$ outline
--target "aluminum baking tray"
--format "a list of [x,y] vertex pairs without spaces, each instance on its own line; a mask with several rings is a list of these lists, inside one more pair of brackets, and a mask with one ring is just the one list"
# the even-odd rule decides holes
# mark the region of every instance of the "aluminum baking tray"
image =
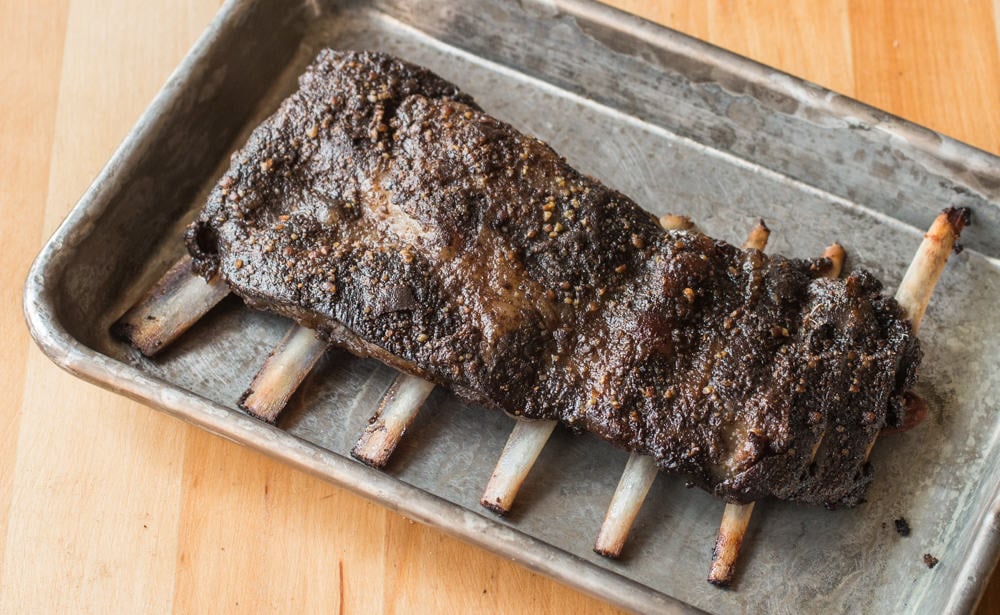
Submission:
[[[997,557],[1000,413],[1000,310],[1000,159],[821,88],[669,30],[585,0],[520,2],[411,0],[362,2],[260,0],[227,4],[38,258],[26,283],[25,310],[33,336],[49,357],[71,372],[359,493],[397,511],[629,609],[645,612],[958,612],[972,609]],[[769,501],[759,505],[745,546],[736,591],[718,591],[704,581],[723,503],[673,477],[660,475],[637,521],[623,561],[608,561],[590,550],[627,455],[594,438],[557,431],[524,487],[513,516],[500,520],[478,506],[479,496],[513,423],[503,414],[467,406],[441,390],[434,392],[384,473],[350,460],[349,449],[393,377],[389,368],[333,350],[305,384],[277,428],[255,421],[236,409],[235,401],[288,323],[227,300],[163,355],[148,361],[109,336],[109,325],[181,254],[180,232],[247,133],[294,88],[295,78],[318,49],[325,47],[382,49],[430,67],[474,95],[487,110],[550,143],[576,166],[630,195],[652,212],[686,212],[713,236],[738,241],[760,215],[772,226],[772,251],[812,257],[834,239],[848,246],[852,266],[865,266],[894,287],[934,214],[946,205],[970,206],[977,222],[964,236],[965,251],[950,261],[921,331],[926,355],[917,392],[933,406],[932,421],[903,436],[883,439],[873,455],[876,477],[867,504],[839,512]],[[909,518],[914,534],[904,539],[892,530],[892,519]],[[920,562],[926,551],[942,560],[932,571]]]

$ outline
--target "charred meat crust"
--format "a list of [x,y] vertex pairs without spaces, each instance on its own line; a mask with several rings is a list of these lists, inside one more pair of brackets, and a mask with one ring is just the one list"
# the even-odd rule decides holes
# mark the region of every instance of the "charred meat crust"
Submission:
[[747,251],[690,231],[662,231],[655,218],[625,196],[574,170],[547,145],[484,113],[456,87],[425,70],[382,54],[325,50],[300,78],[300,88],[250,136],[187,233],[187,245],[203,275],[219,273],[249,306],[287,315],[358,355],[370,356],[445,386],[470,401],[525,417],[557,419],[574,429],[589,431],[623,448],[654,456],[661,469],[690,475],[694,483],[734,503],[769,497],[847,507],[859,503],[872,477],[865,451],[882,428],[898,421],[901,396],[913,383],[921,351],[906,319],[872,276],[860,271],[843,280],[823,279],[826,260],[794,260]]

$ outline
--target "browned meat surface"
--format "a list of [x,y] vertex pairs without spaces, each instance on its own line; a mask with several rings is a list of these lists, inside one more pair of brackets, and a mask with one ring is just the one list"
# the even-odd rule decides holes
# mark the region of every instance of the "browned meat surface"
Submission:
[[574,170],[548,146],[487,115],[455,87],[426,71],[382,54],[323,51],[300,79],[300,89],[253,133],[189,230],[187,242],[202,274],[220,273],[250,306],[287,315],[358,355],[367,355],[440,384],[469,401],[530,418],[556,418],[572,428],[589,431],[621,447],[654,456],[662,469],[689,475],[693,482],[731,501],[744,502],[769,496],[833,506],[857,504],[871,479],[865,452],[881,428],[898,420],[901,396],[913,383],[920,347],[894,301],[880,294],[880,283],[863,271],[843,280],[820,279],[826,260],[793,260],[740,249],[694,232],[662,232],[654,218],[625,196]]

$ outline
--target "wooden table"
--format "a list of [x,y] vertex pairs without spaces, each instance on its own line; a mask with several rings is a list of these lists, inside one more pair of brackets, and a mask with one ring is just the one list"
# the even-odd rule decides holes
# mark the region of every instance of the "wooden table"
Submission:
[[[74,379],[51,364],[31,343],[20,313],[21,287],[31,259],[93,178],[218,8],[219,0],[154,1],[109,0],[0,0],[0,247],[0,390],[10,393],[0,412],[0,612],[202,612],[282,610],[300,612],[488,612],[605,613],[615,609],[485,552],[418,525],[344,491],[137,404]],[[1000,0],[918,2],[777,0],[688,2],[653,0],[614,0],[612,4],[856,97],[994,153],[1000,153]],[[996,575],[978,612],[1000,612],[1000,577]]]

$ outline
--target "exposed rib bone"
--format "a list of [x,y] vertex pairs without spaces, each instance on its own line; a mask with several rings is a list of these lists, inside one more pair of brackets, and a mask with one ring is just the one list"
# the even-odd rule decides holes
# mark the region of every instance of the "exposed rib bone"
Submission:
[[[292,327],[269,356],[240,400],[240,406],[253,416],[273,424],[295,391],[328,347],[327,343],[317,337],[313,331],[297,325]],[[384,467],[406,430],[413,421],[434,385],[415,376],[399,374],[384,396],[376,413],[371,419],[351,453],[356,459],[376,468]]]
[[502,516],[508,513],[521,486],[556,426],[556,420],[534,420],[518,419],[507,441],[480,501],[481,505]]
[[601,555],[615,559],[619,558],[625,542],[641,506],[658,473],[658,469],[653,457],[632,453],[624,470],[607,511],[593,550]]
[[689,217],[675,214],[665,214],[658,219],[661,227],[667,230],[689,230],[694,227],[694,223]]
[[[897,292],[896,298],[905,313],[909,315],[914,332],[918,329],[934,287],[952,250],[962,230],[969,220],[969,210],[949,208],[939,215],[926,235]],[[716,545],[708,578],[709,582],[721,587],[731,584],[736,562],[753,508],[753,503],[745,505],[727,504]],[[922,406],[918,397],[907,400],[907,415],[919,413]],[[836,263],[835,243],[824,254]],[[867,460],[876,439],[876,435],[865,454]]]
[[830,260],[832,268],[825,273],[825,277],[830,278],[838,278],[841,274],[846,257],[846,253],[844,249],[840,244],[835,242],[826,248],[822,256]]
[[727,587],[731,584],[735,569],[735,563],[740,551],[742,544],[754,507],[754,502],[742,505],[727,503],[714,549],[711,566],[708,577],[709,582],[719,587]]
[[[914,333],[918,331],[932,293],[950,255],[953,251],[963,229],[970,221],[970,210],[966,208],[955,208],[951,207],[941,212],[935,219],[920,245],[900,284],[895,297],[904,313],[908,316]],[[914,402],[905,408],[907,415],[904,419],[906,429],[912,428],[926,413],[926,405],[918,405]],[[866,462],[877,440],[877,435],[868,445],[865,457]]]
[[433,384],[413,375],[399,374],[383,398],[378,412],[371,420],[350,454],[360,461],[374,468],[383,468],[408,427],[412,422],[424,402],[434,388]]
[[240,399],[239,406],[253,416],[273,424],[295,391],[328,347],[328,343],[318,338],[312,330],[294,324],[271,353],[254,378],[250,386]]
[[[555,427],[556,421],[544,420],[534,421],[518,420],[498,460],[494,471],[481,499],[482,506],[502,515],[508,513],[523,482]],[[620,535],[622,543],[656,474],[655,464],[634,460],[639,455],[632,454],[620,483],[619,490],[622,483],[646,485],[641,494],[627,495],[617,508],[613,502],[601,531],[602,535],[607,534],[609,540],[615,541],[614,536]],[[692,221],[686,216],[667,214],[660,218],[660,224],[667,230],[687,230],[693,227]],[[616,558],[611,547],[604,553],[599,537],[595,551]],[[628,468],[635,468],[631,474]],[[628,508],[634,504],[634,511]]]
[[[754,505],[752,502],[744,505],[730,503],[726,504],[716,543],[713,549],[712,560],[708,577],[709,582],[720,587],[730,586],[735,568],[735,563],[739,555]],[[754,248],[763,251],[769,237],[769,231],[762,219],[757,227],[753,229],[743,247],[747,249]],[[838,275],[843,263],[843,249],[835,243],[824,252],[824,257],[831,258],[831,269],[826,275],[830,275],[835,269]]]
[[949,208],[939,214],[926,234],[897,291],[895,298],[909,319],[914,332],[918,330],[936,284],[951,253],[963,229],[970,222],[970,211],[966,208]]
[[[632,453],[624,470],[607,511],[594,546],[594,551],[607,557],[618,558],[637,515],[658,472],[655,461],[650,457],[636,453]],[[770,232],[762,219],[755,228],[751,230],[743,247],[763,250],[766,245]],[[683,230],[693,227],[691,220],[685,217],[667,214],[659,219],[661,224],[665,230]]]
[[217,276],[210,283],[192,272],[192,257],[185,255],[164,274],[143,296],[139,301],[115,323],[112,330],[147,356],[152,356],[175,340],[229,293],[229,287]]
[[756,226],[752,229],[743,245],[743,249],[754,249],[762,251],[765,249],[770,234],[770,230],[766,225],[762,218]]

